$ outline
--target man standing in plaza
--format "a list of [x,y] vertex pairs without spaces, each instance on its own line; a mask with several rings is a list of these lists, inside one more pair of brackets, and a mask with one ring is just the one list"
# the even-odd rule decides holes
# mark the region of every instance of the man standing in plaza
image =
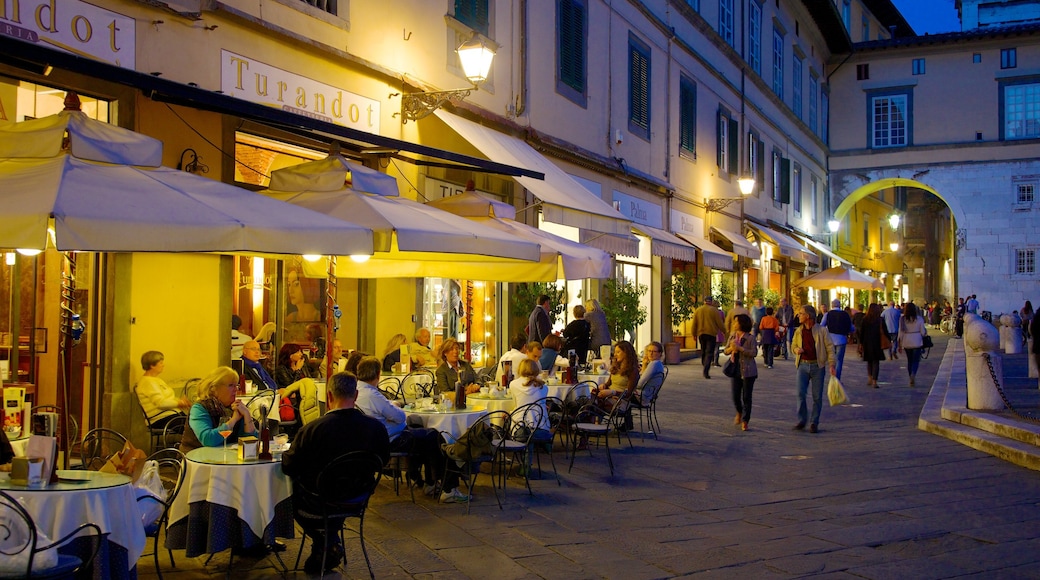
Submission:
[[786,348],[783,349],[785,361],[788,357],[789,346],[792,340],[794,331],[796,324],[796,318],[792,307],[786,298],[780,299],[780,305],[776,313],[776,317],[781,325],[784,329],[784,336],[778,336],[777,341],[785,341]]
[[701,350],[701,360],[703,367],[703,377],[710,380],[709,370],[717,351],[717,335],[723,331],[723,323],[719,311],[715,306],[712,299],[709,297],[705,299],[705,303],[696,309],[692,318],[692,335],[698,337]]
[[835,374],[839,380],[842,374],[843,360],[846,350],[849,335],[852,331],[852,321],[851,317],[841,306],[840,299],[834,299],[831,305],[832,307],[823,318],[822,326],[827,329],[835,349],[836,372]]
[[[385,465],[390,455],[390,445],[387,431],[380,422],[354,408],[357,397],[357,380],[351,373],[336,373],[327,384],[327,397],[328,413],[303,427],[291,447],[282,457],[282,469],[293,481],[294,492],[292,502],[296,520],[312,540],[311,552],[304,565],[304,571],[309,574],[320,574],[323,556],[327,552],[324,572],[331,571],[343,561],[344,551],[337,532],[326,538],[322,520],[302,517],[300,513],[321,514],[321,505],[316,503],[311,495],[302,493],[303,488],[317,494],[317,479],[323,468],[340,456],[355,451],[370,451],[376,453]],[[339,530],[343,524],[341,519],[330,521],[330,530]]]
[[882,314],[882,320],[885,326],[885,331],[889,339],[890,343],[888,356],[889,360],[898,359],[898,354],[897,337],[901,315],[901,311],[896,307],[894,301],[890,301],[887,307]]
[[529,317],[528,328],[528,342],[536,341],[541,343],[551,332],[550,305],[550,297],[544,294],[539,296],[536,306]]
[[[817,433],[822,406],[824,381],[824,368],[828,369],[830,375],[835,375],[834,347],[826,329],[816,323],[816,310],[810,305],[805,305],[799,313],[800,328],[795,333],[791,347],[795,357],[797,377],[798,423],[794,426],[794,430],[803,430],[809,421],[811,433]],[[811,381],[812,387],[812,414],[808,415],[806,396]]]

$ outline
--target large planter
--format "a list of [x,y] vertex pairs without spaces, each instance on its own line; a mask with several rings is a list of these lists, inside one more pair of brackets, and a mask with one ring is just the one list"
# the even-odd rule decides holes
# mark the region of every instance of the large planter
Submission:
[[680,364],[680,343],[676,342],[669,342],[664,345],[665,364],[671,365]]

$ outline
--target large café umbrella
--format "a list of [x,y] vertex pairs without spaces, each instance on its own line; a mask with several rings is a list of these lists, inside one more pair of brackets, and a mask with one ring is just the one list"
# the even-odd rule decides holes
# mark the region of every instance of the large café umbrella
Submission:
[[554,281],[560,279],[572,280],[589,278],[604,279],[612,276],[613,268],[610,255],[603,251],[515,221],[516,210],[512,205],[489,198],[473,190],[469,183],[466,190],[460,194],[428,202],[427,206],[432,206],[466,218],[476,223],[506,232],[519,238],[539,243],[542,249],[540,261],[547,271],[547,277],[523,279],[524,273],[505,265],[493,263],[470,263],[465,274],[459,277],[506,282]]
[[[541,253],[539,244],[399,196],[396,178],[333,155],[325,159],[309,162],[272,172],[270,188],[262,193],[277,199],[347,221],[364,224],[375,232],[375,254],[369,260],[338,259],[335,274],[340,277],[361,278],[443,277],[460,278],[467,262],[501,262],[522,272],[534,272],[543,267],[538,261]],[[323,276],[327,270],[319,263],[305,263],[305,271],[310,276]],[[340,250],[334,255],[347,256],[350,251]]]
[[806,286],[822,289],[827,289],[840,287],[861,290],[884,289],[884,284],[879,280],[863,273],[840,266],[837,266],[799,280],[793,285],[797,287]]

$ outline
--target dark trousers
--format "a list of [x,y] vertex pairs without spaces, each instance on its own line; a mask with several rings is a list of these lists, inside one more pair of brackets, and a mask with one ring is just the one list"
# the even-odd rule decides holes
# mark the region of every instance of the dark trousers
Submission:
[[731,378],[731,386],[732,396],[736,411],[741,417],[742,422],[746,423],[750,421],[752,404],[753,387],[757,376],[744,378],[738,376]]
[[[434,485],[443,475],[444,458],[440,448],[441,439],[440,435],[435,429],[415,428],[408,427],[390,443],[391,452],[402,452],[414,455],[417,460],[409,464],[409,479],[414,482],[423,482],[427,485]],[[420,468],[425,471],[423,475]]]
[[876,381],[878,377],[880,365],[880,361],[876,360],[867,361],[868,378],[872,379]]
[[700,334],[699,341],[701,349],[701,361],[704,368],[704,374],[707,375],[712,364],[715,360],[717,353],[717,341],[715,335]]
[[774,354],[774,350],[776,345],[772,344],[765,344],[767,345],[762,345],[763,349],[763,356],[765,365],[769,366],[773,365]]

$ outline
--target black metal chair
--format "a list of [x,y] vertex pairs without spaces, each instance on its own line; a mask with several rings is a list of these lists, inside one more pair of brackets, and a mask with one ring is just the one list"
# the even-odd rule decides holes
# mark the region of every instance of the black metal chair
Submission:
[[[538,426],[542,425],[547,413],[544,400],[518,407],[510,415],[510,422],[502,427],[505,440],[496,446],[497,452],[497,463],[500,470],[500,480],[505,494],[505,487],[508,464],[513,463],[520,465],[520,470],[524,477],[529,494],[533,494],[530,484],[531,453],[537,454],[538,446],[548,446],[550,459],[559,485],[560,483],[551,452],[553,436],[551,429],[538,430]],[[539,464],[539,476],[542,470]]]
[[563,441],[565,456],[569,453],[572,433],[578,410],[590,402],[589,395],[592,389],[598,386],[597,382],[590,380],[586,380],[573,385],[564,396],[556,427],[556,431]]
[[113,455],[121,451],[127,442],[127,438],[118,432],[110,429],[102,428],[96,428],[87,432],[80,445],[81,469],[97,471],[101,469]]
[[638,413],[640,422],[640,434],[641,438],[645,438],[645,434],[648,433],[644,427],[644,416],[646,421],[646,425],[650,428],[649,434],[652,434],[656,440],[660,428],[656,415],[656,402],[665,379],[665,374],[658,374],[649,379],[637,397],[632,398],[629,412],[633,412]]
[[435,389],[435,376],[433,372],[427,369],[417,369],[408,374],[401,382],[401,394],[406,403],[411,403],[420,398],[432,396]]
[[155,421],[169,415],[169,411],[163,410],[159,410],[152,415],[148,415],[137,393],[135,385],[133,392],[133,397],[137,403],[139,409],[149,431],[151,439],[149,452],[154,451],[167,447],[164,444],[164,434],[166,430],[166,423],[156,426]]
[[[0,552],[7,566],[21,568],[24,561],[25,574],[17,574],[15,578],[40,578],[47,579],[72,577],[82,570],[89,568],[100,548],[102,539],[102,530],[95,523],[84,523],[63,537],[47,545],[38,545],[39,535],[34,519],[17,500],[6,492],[0,490],[0,531],[2,535],[0,543]],[[57,549],[74,539],[83,537],[95,537],[90,543],[92,552],[85,560],[77,556],[57,553]],[[46,562],[49,556],[54,562]]]
[[192,403],[198,402],[199,398],[198,387],[201,382],[201,378],[193,378],[186,381],[183,390],[184,396]]
[[[377,454],[367,451],[355,451],[343,455],[332,461],[318,475],[315,489],[308,489],[296,481],[297,491],[306,502],[296,510],[297,517],[323,522],[326,544],[321,568],[324,575],[330,532],[330,520],[352,518],[359,519],[358,535],[371,578],[375,578],[367,552],[363,532],[364,516],[370,499],[381,479],[383,462]],[[298,569],[305,541],[302,541],[294,569]],[[338,531],[342,543],[344,525],[341,525]]]
[[[569,471],[573,468],[580,441],[584,440],[588,442],[587,448],[591,457],[591,440],[603,441],[610,470],[612,477],[614,473],[614,466],[610,452],[610,435],[617,434],[620,443],[620,435],[624,422],[624,417],[628,410],[630,401],[626,395],[617,399],[609,413],[595,403],[591,403],[584,406],[576,413],[576,421],[573,427],[573,440]],[[629,441],[631,447],[631,437]]]
[[[509,424],[510,416],[507,411],[493,411],[482,416],[468,428],[466,432],[457,439],[447,432],[441,432],[446,442],[443,447],[446,458],[445,472],[452,470],[459,474],[461,482],[465,483],[468,495],[467,510],[468,515],[472,502],[473,488],[482,463],[491,463],[493,467],[498,451],[495,445],[503,440],[501,436],[495,437],[502,433],[501,426]],[[492,488],[501,511],[502,505],[494,480],[494,470],[491,471]]]
[[377,388],[388,400],[393,401],[400,399],[402,396],[402,384],[400,378],[393,376],[383,376],[379,382]]
[[[180,491],[184,478],[185,473],[184,466],[185,460],[184,456],[179,450],[167,448],[157,451],[148,457],[148,461],[153,461],[157,463],[159,475],[166,493],[165,498],[161,499],[151,495],[145,495],[138,498],[138,503],[156,503],[162,506],[162,513],[155,521],[145,524],[144,529],[146,537],[153,539],[153,556],[157,575],[161,580],[163,576],[159,565],[159,536],[166,526],[168,519],[169,510]],[[176,567],[172,551],[167,549],[172,567]]]
[[157,451],[165,449],[177,448],[181,441],[184,431],[187,427],[188,415],[179,415],[170,419],[164,427],[159,441],[160,447]]

